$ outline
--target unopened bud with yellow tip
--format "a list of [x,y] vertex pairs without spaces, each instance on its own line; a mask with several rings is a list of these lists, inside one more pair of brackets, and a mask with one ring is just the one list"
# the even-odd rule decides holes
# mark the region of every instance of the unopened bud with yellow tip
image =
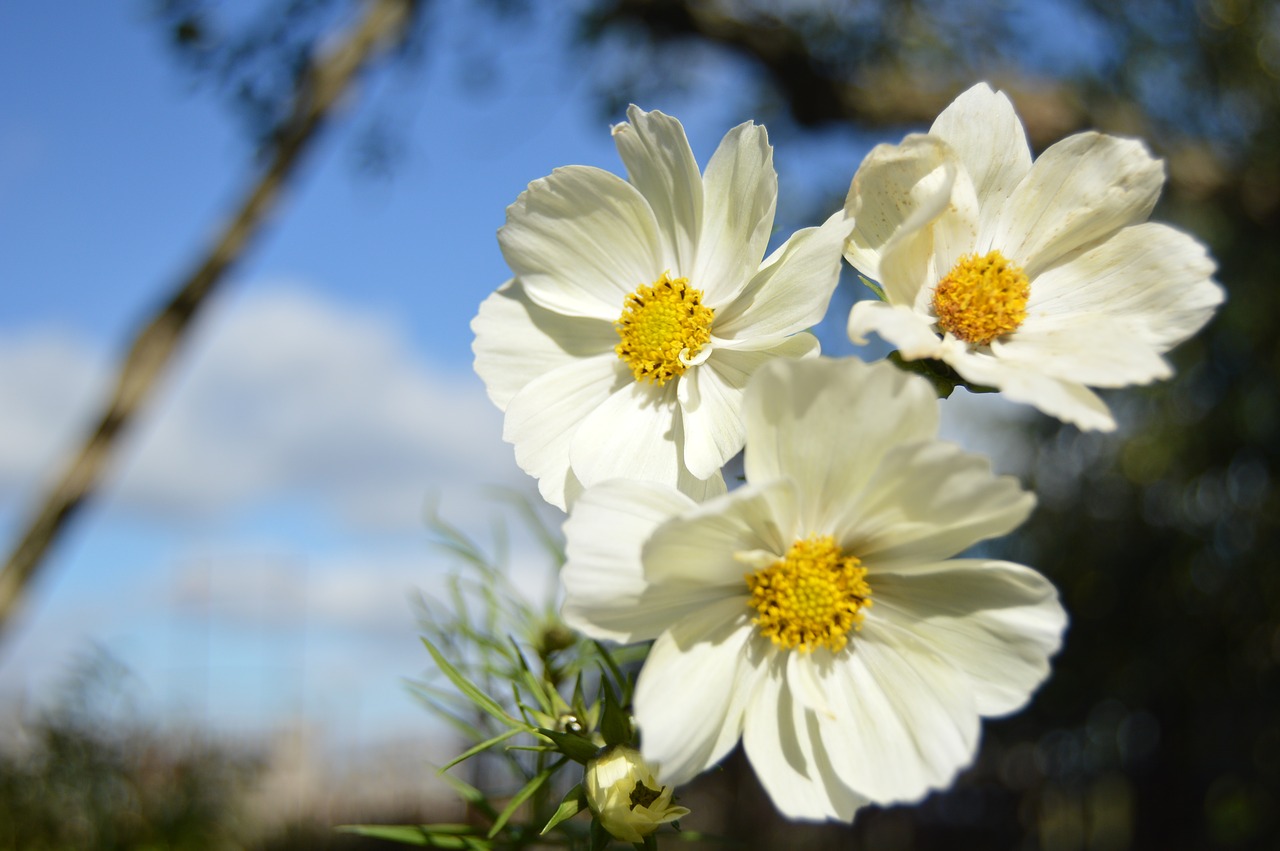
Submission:
[[636,843],[641,842],[661,825],[679,819],[690,812],[687,808],[671,805],[673,788],[659,783],[648,765],[636,749],[623,745],[617,745],[609,748],[586,765],[584,786],[590,809],[604,828],[616,839]]

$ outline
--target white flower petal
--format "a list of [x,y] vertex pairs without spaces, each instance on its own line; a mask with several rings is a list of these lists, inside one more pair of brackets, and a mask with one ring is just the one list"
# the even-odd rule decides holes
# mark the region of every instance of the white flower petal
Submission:
[[690,276],[696,264],[698,239],[702,228],[703,202],[703,182],[683,128],[678,120],[659,111],[647,112],[632,104],[627,111],[629,121],[613,126],[612,132],[619,154],[626,166],[630,182],[639,189],[656,216],[664,251],[660,271],[670,271],[673,277]]
[[753,634],[743,597],[711,603],[685,617],[660,636],[650,650],[636,685],[634,700],[635,715],[641,734],[644,759],[657,766],[657,774],[664,784],[680,785],[719,761],[735,746],[741,734],[745,706],[760,674],[750,662],[747,646]]
[[915,802],[932,789],[944,787],[973,759],[978,741],[979,719],[967,678],[908,629],[869,618],[848,651],[839,655],[826,679],[834,719],[820,719],[822,737],[837,773],[852,789],[878,803]]
[[1031,493],[1023,491],[1015,477],[993,475],[989,459],[944,442],[929,441],[895,447],[884,453],[862,491],[847,494],[831,528],[842,546],[867,563],[877,565],[898,560],[931,561],[952,556],[977,542],[1008,533],[1026,520],[1036,501]]
[[854,176],[846,203],[846,212],[856,223],[845,247],[845,258],[864,275],[880,283],[889,303],[913,305],[917,291],[926,281],[897,275],[891,281],[881,265],[883,256],[895,241],[926,239],[924,243],[916,242],[925,252],[933,249],[927,234],[919,234],[949,206],[959,164],[955,154],[942,139],[924,135],[910,135],[899,145],[878,145],[868,155]]
[[[566,529],[572,565],[565,574],[573,620],[624,638],[661,632],[640,675],[635,705],[646,758],[658,764],[664,782],[681,783],[725,756],[740,736],[748,757],[777,808],[793,818],[849,820],[865,803],[911,801],[950,782],[976,751],[980,712],[1004,713],[1021,704],[1044,677],[1066,620],[1050,584],[1024,567],[989,561],[938,562],[938,558],[1023,520],[1031,500],[1012,479],[995,479],[986,462],[935,440],[938,403],[927,383],[885,364],[814,360],[773,362],[759,369],[746,392],[748,434],[747,485],[718,499],[671,510],[657,487],[633,500],[626,482],[607,483],[583,495]],[[864,558],[873,599],[861,628],[840,651],[787,649],[759,633],[743,574],[775,564],[797,539],[838,531],[844,553]],[[804,616],[780,604],[769,613],[798,628]],[[619,499],[603,507],[599,492]],[[602,576],[583,573],[603,564]],[[836,529],[842,519],[855,534]]]
[[829,529],[850,492],[857,492],[872,474],[878,457],[895,445],[934,438],[939,420],[936,396],[927,382],[884,363],[869,365],[852,358],[838,361],[818,359],[801,361],[778,361],[762,366],[748,387],[745,404],[748,439],[745,461],[747,480],[764,483],[778,478],[792,478],[800,494],[800,522],[813,530]]
[[1212,279],[1216,266],[1197,240],[1168,226],[1155,223],[1144,223],[1124,228],[1104,242],[1045,271],[1033,281],[1028,311],[1033,315],[1064,315],[1106,313],[1124,319],[1142,332],[1138,339],[1162,353],[1199,331],[1225,297],[1223,291]]
[[503,439],[514,445],[516,461],[523,470],[538,479],[540,493],[550,503],[564,510],[568,502],[566,491],[573,477],[570,471],[570,447],[576,431],[585,420],[631,379],[630,374],[613,353],[575,360],[533,380],[511,399],[506,411]]
[[474,368],[485,384],[489,397],[502,411],[521,389],[536,378],[576,359],[611,352],[619,338],[610,321],[566,316],[539,307],[528,298],[518,280],[511,279],[483,302],[471,325],[475,338],[472,348],[475,355]]
[[885,574],[877,573],[874,581],[875,616],[915,634],[937,654],[966,676],[980,715],[995,716],[1012,713],[1025,705],[1034,691],[1050,674],[1049,658],[1059,650],[1067,618],[1052,584],[1036,571],[1014,563],[987,560],[957,560],[919,565]]
[[574,473],[586,487],[613,478],[623,478],[658,482],[675,487],[699,500],[724,492],[725,488],[719,472],[706,479],[695,478],[683,464],[684,427],[676,397],[678,379],[663,386],[629,380],[587,415],[571,439],[570,458]]
[[[952,189],[951,204],[937,217],[928,231],[932,238],[932,250],[930,254],[925,237],[921,234],[914,239],[897,243],[882,257],[882,273],[890,280],[898,276],[913,279],[923,276],[927,284],[916,290],[916,307],[931,303],[933,292],[937,282],[948,274],[963,255],[984,254],[986,249],[979,246],[981,221],[984,217],[973,182],[964,168],[958,170]],[[920,257],[913,257],[910,252],[920,251]]]
[[1145,336],[1141,327],[1106,313],[1046,317],[1040,320],[1030,319],[1014,334],[991,343],[992,354],[1004,362],[1019,364],[1057,378],[1096,387],[1117,387],[1134,384],[1143,384],[1172,376],[1172,369]]
[[996,387],[1007,399],[1032,405],[1041,411],[1085,430],[1113,431],[1117,425],[1106,404],[1083,384],[1049,375],[1020,363],[1016,363],[984,353],[949,351],[943,354],[943,359],[968,381],[978,385]]
[[1002,92],[994,92],[987,83],[978,83],[962,94],[938,116],[928,133],[944,139],[956,153],[972,181],[978,202],[989,215],[998,214],[1009,194],[1031,168],[1032,160],[1024,129],[1008,97]]
[[781,813],[793,819],[852,821],[858,808],[870,802],[843,783],[833,767],[833,757],[820,742],[819,723],[813,713],[796,700],[781,666],[776,667],[760,679],[747,711],[743,731],[744,750],[762,784]]
[[687,614],[726,597],[725,590],[679,582],[654,585],[642,566],[642,548],[646,540],[668,519],[696,507],[694,500],[665,485],[616,479],[590,488],[577,499],[565,527],[567,559],[561,575],[566,597],[562,611],[565,623],[591,637],[626,642],[651,640]]
[[932,327],[932,323],[910,307],[871,300],[865,300],[854,303],[848,322],[848,333],[852,342],[859,345],[868,344],[868,334],[873,332],[896,347],[901,355],[908,360],[942,357],[947,347]]
[[736,557],[743,552],[764,551],[779,559],[784,555],[796,537],[795,490],[790,480],[781,479],[763,485],[747,484],[714,501],[703,504],[667,521],[653,532],[642,551],[646,580],[652,583],[681,582],[725,587],[744,597],[749,593],[744,576],[754,569]]
[[568,315],[616,320],[622,312],[625,298],[641,284],[652,284],[664,270],[663,254],[655,215],[641,193],[631,184],[603,170],[579,165],[556,169],[550,176],[534,181],[507,210],[507,222],[498,232],[499,243],[508,264],[520,280],[531,300],[549,310]]
[[[1163,184],[1164,168],[1139,141],[1086,132],[1058,142],[1032,163],[1021,126],[1009,100],[983,83],[964,93],[940,115],[927,137],[909,136],[901,145],[876,147],[855,177],[845,207],[858,220],[844,252],[848,260],[879,284],[888,305],[856,304],[849,317],[849,337],[860,344],[872,330],[897,346],[904,359],[939,358],[952,366],[971,384],[987,385],[1083,429],[1115,429],[1109,409],[1089,387],[1123,386],[1167,377],[1172,370],[1160,355],[1201,328],[1224,297],[1213,277],[1214,265],[1198,242],[1163,225],[1145,224]],[[991,342],[970,343],[958,338],[964,327],[940,334],[932,302],[934,289],[964,255],[984,256],[996,249],[1030,278],[1030,296],[1022,325]]]
[[717,310],[712,332],[718,337],[732,339],[786,335],[810,328],[823,318],[838,281],[841,267],[841,248],[851,224],[841,211],[830,217],[821,227],[799,230],[766,261],[741,293],[731,304]]
[[743,448],[745,437],[745,424],[742,418],[743,398],[748,379],[763,364],[777,357],[799,358],[817,355],[818,342],[811,334],[802,333],[779,340],[770,348],[742,350],[716,348],[713,357],[700,367],[686,372],[681,378],[678,390],[678,400],[682,411],[685,434],[684,461],[693,476],[706,479],[718,472],[729,459]]
[[720,359],[717,352],[717,358],[683,375],[678,388],[678,398],[685,427],[684,463],[695,477],[708,477],[721,469],[726,462],[741,450],[745,440],[745,427],[741,417],[743,388],[720,376],[717,370]]
[[1021,265],[1032,279],[1065,254],[1147,218],[1155,204],[1164,180],[1163,163],[1153,158],[1141,142],[1090,132],[1074,135],[1051,146],[1038,159],[1008,199],[993,237],[994,247]]
[[727,133],[708,164],[703,182],[704,201],[702,227],[692,285],[703,290],[706,303],[714,307],[733,299],[751,277],[765,252],[773,224],[777,194],[777,179],[766,129],[749,122],[734,128]]
[[791,652],[780,654],[785,660],[786,669],[785,676],[794,698],[806,709],[812,710],[820,719],[834,720],[836,716],[832,709],[827,694],[829,688],[827,680],[834,669],[834,662],[836,655],[826,648],[818,648],[810,652]]

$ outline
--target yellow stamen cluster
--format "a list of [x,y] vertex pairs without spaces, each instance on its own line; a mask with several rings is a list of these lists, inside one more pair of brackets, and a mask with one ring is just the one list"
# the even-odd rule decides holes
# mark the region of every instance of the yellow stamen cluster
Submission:
[[831,535],[796,540],[783,559],[745,577],[751,595],[749,603],[758,613],[752,622],[779,647],[810,652],[820,646],[835,652],[846,646],[848,631],[860,629],[867,608],[872,605],[870,588],[865,579],[867,571],[856,557],[845,555]]
[[652,286],[642,284],[626,298],[621,316],[614,324],[621,341],[615,348],[617,355],[629,365],[636,381],[653,381],[660,385],[684,372],[688,365],[686,361],[694,358],[709,341],[714,310],[701,304],[702,292],[689,286],[686,278],[671,279],[665,272]]
[[1027,316],[1026,308],[1030,293],[1029,279],[1022,269],[1007,259],[996,249],[983,256],[972,254],[963,256],[937,286],[932,300],[939,327],[965,342],[979,346],[986,345],[996,338],[1017,329]]

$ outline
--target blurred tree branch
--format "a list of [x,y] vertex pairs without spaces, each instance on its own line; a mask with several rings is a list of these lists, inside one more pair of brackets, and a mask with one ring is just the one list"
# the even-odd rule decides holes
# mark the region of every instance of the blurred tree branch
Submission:
[[299,75],[290,115],[276,129],[270,161],[203,259],[135,338],[117,376],[114,392],[93,430],[38,507],[0,573],[0,631],[4,628],[47,553],[75,513],[82,508],[100,481],[118,441],[142,407],[204,303],[261,228],[288,179],[360,70],[383,49],[397,42],[420,4],[415,0],[368,0],[362,15],[337,42]]
[[[799,127],[928,125],[957,93],[984,78],[1012,96],[1033,147],[1040,150],[1071,133],[1090,128],[1155,141],[1168,161],[1171,190],[1197,200],[1239,198],[1259,221],[1275,214],[1280,206],[1280,171],[1245,167],[1210,107],[1193,114],[1175,110],[1162,114],[1135,100],[1135,95],[1180,86],[1179,105],[1195,100],[1212,105],[1257,101],[1262,122],[1271,122],[1280,106],[1280,87],[1256,67],[1277,7],[1273,0],[1236,0],[1201,9],[1199,29],[1188,27],[1200,7],[1190,0],[1172,0],[1157,21],[1128,5],[1098,0],[1079,0],[1077,14],[1090,15],[1115,43],[1111,49],[1122,58],[1113,68],[1065,77],[1030,69],[1011,45],[1022,41],[1010,27],[1008,11],[978,3],[887,2],[778,4],[741,0],[599,0],[582,16],[581,31],[588,44],[619,38],[655,81],[682,72],[683,63],[670,60],[695,44],[711,45],[757,68],[774,91],[756,96],[759,101],[779,103]],[[607,100],[635,99],[634,84],[654,85],[624,73],[602,78]],[[1266,138],[1259,127],[1237,131]],[[1221,6],[1233,10],[1230,19],[1220,17]]]
[[[712,44],[757,65],[774,86],[794,121],[806,129],[839,123],[869,127],[929,123],[973,74],[963,55],[949,55],[951,60],[926,70],[905,56],[908,51],[920,52],[919,41],[927,42],[926,51],[947,52],[953,50],[927,30],[935,24],[928,16],[912,12],[911,4],[893,4],[874,13],[881,19],[861,32],[836,11],[799,13],[780,6],[777,11],[763,9],[766,4],[706,2],[699,0],[603,0],[584,19],[584,31],[590,39],[621,28],[645,33],[653,46],[699,41]],[[1040,147],[1086,124],[1086,115],[1071,85],[1018,72],[999,82],[1016,93],[1032,142]],[[848,58],[837,59],[827,50],[837,38]],[[887,24],[893,15],[909,23]],[[826,39],[814,38],[818,31],[825,31]]]

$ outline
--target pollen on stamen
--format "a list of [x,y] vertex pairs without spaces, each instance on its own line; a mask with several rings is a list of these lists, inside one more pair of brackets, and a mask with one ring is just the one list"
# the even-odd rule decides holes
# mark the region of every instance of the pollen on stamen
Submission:
[[615,348],[618,357],[627,363],[636,381],[650,381],[662,385],[671,379],[684,373],[689,363],[710,341],[710,330],[715,310],[702,304],[702,291],[689,286],[687,278],[671,278],[665,273],[651,285],[641,285],[626,298],[620,318],[614,324],[621,341]]
[[1016,330],[1026,318],[1030,289],[1029,279],[1021,268],[1004,257],[1000,251],[994,250],[982,256],[972,254],[961,257],[947,275],[938,283],[933,295],[933,305],[939,327],[962,341],[978,346],[986,345],[998,337]]
[[782,559],[745,577],[750,594],[749,604],[757,613],[752,622],[763,635],[780,647],[808,653],[822,646],[836,653],[846,646],[849,632],[861,629],[866,609],[872,605],[871,589],[865,579],[867,572],[858,558],[844,553],[831,535],[798,539]]

